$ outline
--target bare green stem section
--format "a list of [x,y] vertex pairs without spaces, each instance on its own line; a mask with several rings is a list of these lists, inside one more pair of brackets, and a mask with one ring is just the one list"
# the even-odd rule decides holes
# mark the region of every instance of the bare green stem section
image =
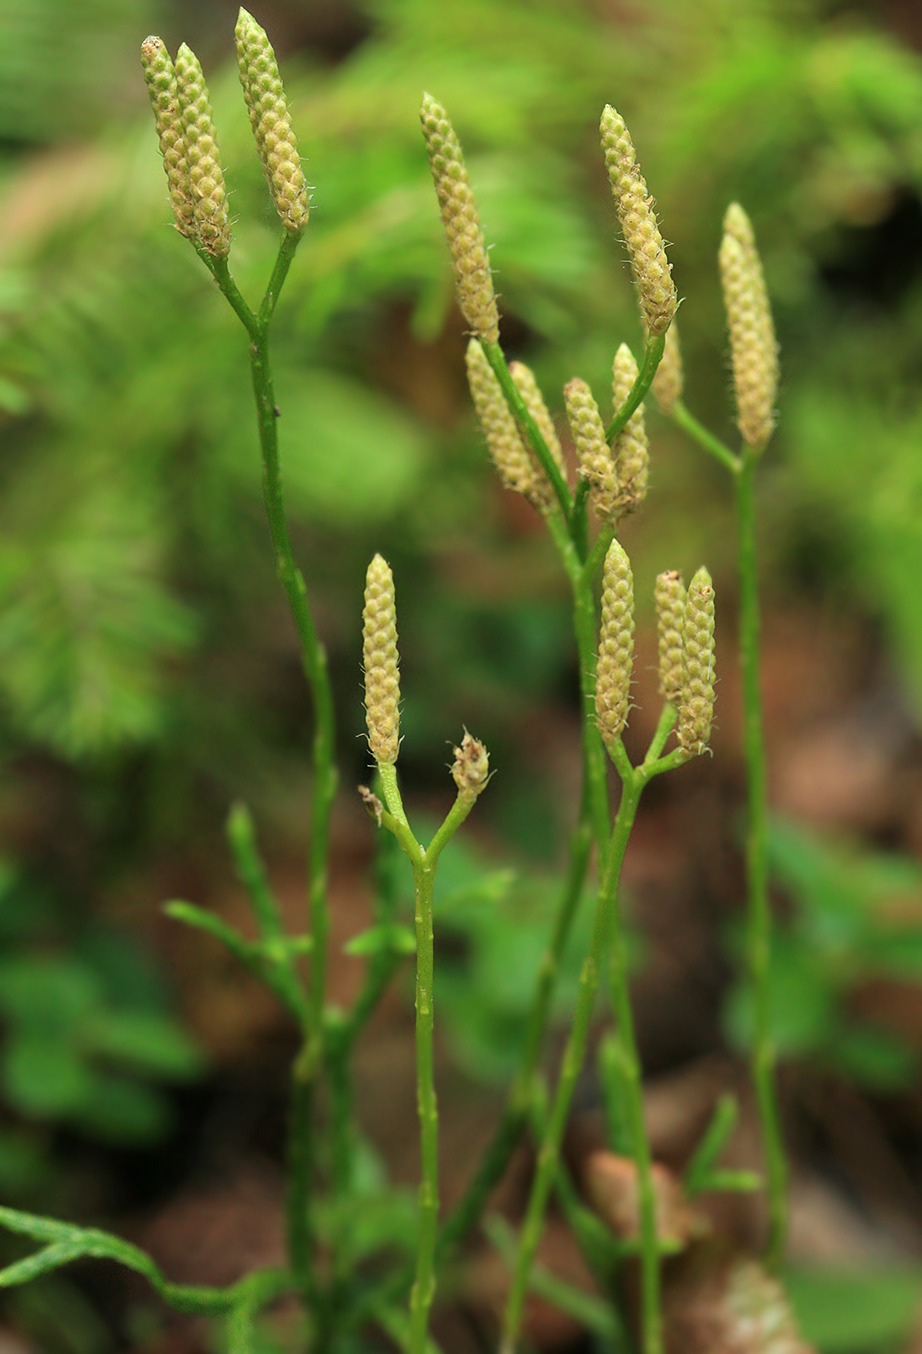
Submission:
[[764,1150],[768,1215],[766,1260],[776,1271],[783,1261],[788,1227],[788,1173],[776,1079],[776,1057],[771,1035],[769,975],[771,947],[771,912],[768,894],[767,832],[767,770],[760,677],[760,622],[756,534],[755,471],[762,448],[744,444],[738,456],[711,433],[678,401],[670,416],[692,439],[732,474],[736,490],[740,595],[740,656],[743,690],[744,745],[747,787],[747,823],[746,846],[747,895],[746,952],[752,995],[754,1025],[751,1054],[751,1073],[756,1095]]
[[755,516],[754,476],[758,453],[744,446],[741,471],[737,481],[740,601],[740,658],[742,671],[748,814],[746,844],[748,890],[747,953],[753,1003],[754,1024],[751,1067],[762,1130],[766,1169],[769,1223],[765,1257],[771,1267],[777,1270],[783,1259],[788,1224],[787,1169],[775,1075],[775,1054],[771,1033],[769,972],[771,937],[771,914],[768,893],[767,825],[767,775],[760,674],[760,626]]
[[338,780],[334,761],[335,741],[334,707],[325,650],[316,631],[304,578],[294,559],[286,517],[278,441],[278,417],[269,354],[269,328],[277,300],[301,236],[289,233],[283,238],[273,272],[257,313],[250,309],[233,281],[226,259],[205,257],[217,284],[248,333],[251,370],[263,467],[263,497],[277,573],[287,600],[298,638],[302,666],[314,703],[315,729],[313,744],[314,789],[308,867],[308,906],[312,944],[310,959],[310,985],[304,1047],[294,1066],[290,1131],[288,1229],[293,1268],[314,1311],[320,1308],[311,1207],[315,1153],[312,1086],[323,1059],[324,1023],[329,925],[328,876],[330,814]]
[[504,1316],[502,1347],[503,1354],[513,1354],[518,1339],[530,1273],[536,1257],[547,1205],[554,1183],[561,1144],[578,1077],[583,1064],[591,1021],[606,955],[616,903],[620,872],[644,783],[643,779],[625,784],[614,829],[607,849],[588,953],[582,966],[578,998],[557,1085],[539,1152],[536,1172],[519,1241],[512,1284]]

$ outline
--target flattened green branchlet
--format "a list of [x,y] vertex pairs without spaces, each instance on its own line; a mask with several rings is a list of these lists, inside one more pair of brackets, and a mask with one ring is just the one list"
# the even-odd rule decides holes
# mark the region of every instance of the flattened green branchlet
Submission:
[[599,730],[606,745],[611,748],[619,738],[627,722],[633,659],[634,614],[633,609],[633,581],[629,558],[617,540],[613,540],[608,548],[604,566],[600,634],[596,678],[596,711]]
[[649,194],[637,161],[633,144],[622,117],[608,104],[603,111],[600,128],[603,152],[619,221],[629,253],[645,327],[650,337],[657,337],[668,328],[677,307],[677,295],[663,241],[657,222],[654,200]]
[[456,293],[461,310],[474,335],[485,342],[496,343],[499,338],[499,318],[488,255],[473,193],[458,140],[445,110],[425,93],[419,115],[455,276]]
[[366,719],[370,750],[379,764],[391,765],[396,762],[399,749],[399,707],[400,697],[394,581],[391,569],[381,555],[377,554],[367,569],[363,616],[363,653]]
[[149,36],[142,45],[142,66],[154,116],[164,168],[168,182],[170,200],[177,229],[188,238],[195,234],[193,205],[174,67],[164,44],[159,37]]
[[238,67],[258,153],[273,201],[286,229],[297,234],[307,225],[309,211],[308,190],[291,122],[290,113],[274,51],[264,30],[247,11],[241,9],[235,31]]
[[778,350],[764,276],[749,218],[739,204],[733,203],[727,210],[724,221],[724,233],[719,254],[720,273],[730,336],[734,388],[740,434],[746,443],[757,451],[763,449],[773,431],[778,379]]
[[190,190],[193,206],[196,236],[207,252],[216,257],[225,257],[230,251],[231,236],[223,174],[220,165],[216,136],[207,88],[200,63],[188,46],[184,43],[178,51],[175,65],[176,85],[183,133],[185,158],[188,166]]

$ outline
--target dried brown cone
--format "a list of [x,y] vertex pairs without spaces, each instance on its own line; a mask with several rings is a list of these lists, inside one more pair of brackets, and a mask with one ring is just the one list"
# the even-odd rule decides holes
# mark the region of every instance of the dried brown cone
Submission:
[[682,398],[684,383],[684,374],[677,323],[673,322],[667,331],[663,356],[653,378],[651,388],[663,413],[670,417]]
[[369,787],[362,785],[358,785],[358,792],[368,813],[375,821],[379,829],[383,822],[384,805],[378,796],[373,793]]
[[168,182],[170,200],[177,229],[188,238],[195,235],[194,214],[188,167],[185,156],[184,137],[179,107],[175,73],[172,61],[162,40],[155,36],[149,36],[141,46],[142,66],[154,116],[164,168]]
[[630,258],[646,330],[651,337],[657,337],[667,329],[675,313],[677,302],[676,290],[656,217],[655,202],[649,194],[637,161],[632,141],[622,117],[608,104],[603,111],[600,127],[602,146],[617,213]]
[[471,338],[466,353],[466,364],[469,388],[491,457],[505,486],[524,495],[540,509],[546,509],[553,500],[553,492],[541,467],[537,465],[521,437],[516,421],[509,409],[498,381],[478,341]]
[[[520,362],[514,361],[509,364],[509,371],[527,409],[538,428],[562,477],[566,481],[566,467],[558,434],[534,375],[530,368]],[[549,483],[547,488],[552,500],[554,496]],[[537,470],[545,478],[543,470]]]
[[598,728],[607,747],[614,747],[623,731],[627,721],[632,670],[634,625],[632,572],[627,555],[617,540],[613,540],[607,552],[604,566],[600,633],[596,677],[596,711]]
[[488,255],[475,201],[459,143],[445,110],[428,95],[424,93],[420,117],[431,169],[455,275],[456,292],[461,310],[473,333],[484,342],[499,342],[499,318]]
[[379,764],[392,764],[396,762],[399,749],[399,710],[400,694],[394,583],[391,569],[380,554],[376,555],[367,569],[363,616],[363,654],[366,720],[370,750]]
[[178,51],[175,68],[176,85],[183,131],[185,157],[188,167],[196,237],[207,252],[216,257],[224,257],[229,253],[231,238],[224,181],[220,165],[216,137],[207,88],[201,66],[193,52],[184,43]]
[[659,690],[666,700],[675,706],[679,703],[682,691],[684,618],[686,594],[682,575],[677,571],[666,571],[657,576],[655,588],[655,606],[657,619],[659,670],[660,677]]
[[778,378],[778,350],[767,291],[751,224],[742,207],[734,203],[727,210],[724,221],[724,233],[719,254],[719,266],[730,335],[733,378],[739,430],[745,442],[757,451],[764,449],[774,428]]
[[476,739],[465,730],[461,745],[453,749],[455,759],[451,769],[452,776],[458,789],[460,799],[464,802],[471,803],[479,796],[490,778],[489,769],[489,756],[483,743]]
[[565,387],[564,394],[567,417],[576,446],[579,460],[578,475],[590,484],[590,502],[600,520],[612,523],[617,521],[620,487],[616,469],[608,444],[600,413],[587,382],[575,377]]
[[293,234],[300,233],[307,224],[309,212],[308,192],[296,141],[292,128],[290,113],[275,55],[264,30],[247,11],[241,8],[235,30],[238,68],[258,153],[273,201],[286,229]]
[[688,757],[699,755],[707,749],[714,708],[714,591],[709,572],[702,566],[695,574],[688,589],[684,612],[682,683],[678,704],[677,736],[679,744]]
[[[616,439],[612,452],[619,486],[618,511],[621,516],[633,511],[646,496],[649,470],[649,454],[642,402]],[[627,399],[639,374],[638,366],[627,344],[621,344],[614,359],[612,390],[614,411],[616,415]]]

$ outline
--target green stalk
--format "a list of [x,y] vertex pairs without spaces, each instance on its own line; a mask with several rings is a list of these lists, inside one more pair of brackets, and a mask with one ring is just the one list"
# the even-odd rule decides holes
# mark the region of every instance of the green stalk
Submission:
[[666,337],[666,331],[656,337],[647,341],[642,362],[636,379],[627,398],[605,429],[606,440],[611,444],[624,428],[633,414],[640,405],[648,392],[663,355]]
[[578,657],[583,714],[582,726],[584,781],[584,806],[589,814],[595,839],[600,853],[607,841],[609,819],[607,762],[595,715],[595,678],[597,626],[594,579],[611,538],[611,531],[603,529],[586,561],[581,557],[564,520],[556,513],[546,515],[545,520],[570,582],[573,596],[573,625]]
[[555,1180],[558,1157],[573,1095],[582,1066],[594,1007],[608,944],[610,930],[615,911],[621,868],[646,776],[640,771],[624,783],[617,817],[606,854],[588,954],[583,964],[575,1013],[552,1106],[549,1114],[519,1243],[513,1280],[504,1318],[502,1349],[505,1354],[512,1354],[518,1337],[530,1272],[536,1256],[548,1199]]
[[767,770],[760,677],[760,628],[754,478],[761,450],[744,445],[738,457],[694,418],[680,401],[671,416],[695,442],[733,474],[736,489],[740,594],[740,654],[743,695],[744,741],[747,788],[747,823],[746,846],[747,897],[746,952],[753,1007],[753,1034],[750,1065],[762,1135],[766,1174],[768,1229],[765,1252],[768,1265],[777,1270],[783,1259],[788,1226],[788,1175],[776,1081],[776,1056],[771,1036],[769,987],[772,919],[768,896],[767,828]]
[[[587,566],[571,577],[574,608],[574,627],[579,663],[579,673],[583,710],[582,729],[584,765],[589,797],[589,814],[598,851],[601,855],[608,837],[608,827],[610,819],[607,759],[596,719],[595,694],[596,651],[598,642],[596,605],[593,587],[595,570]],[[598,540],[610,539],[610,532],[603,529]],[[595,548],[590,556],[590,562],[594,561],[598,553]]]
[[435,1293],[439,1198],[438,1157],[438,1114],[434,1078],[434,983],[433,904],[434,884],[439,855],[473,808],[477,796],[460,793],[426,849],[419,844],[411,830],[402,802],[394,765],[379,763],[378,770],[387,808],[382,817],[383,825],[394,834],[412,865],[414,880],[414,914],[417,956],[416,989],[415,993],[417,1098],[420,1133],[421,1174],[419,1192],[419,1226],[416,1270],[410,1297],[409,1354],[426,1354],[429,1316]]
[[755,518],[754,477],[758,454],[744,446],[737,481],[740,599],[740,637],[748,807],[746,850],[748,890],[747,947],[754,1016],[751,1067],[762,1130],[766,1167],[769,1225],[766,1252],[767,1263],[776,1270],[783,1258],[787,1229],[787,1171],[775,1077],[775,1052],[771,1035],[769,977],[771,918],[768,893],[766,760],[760,680],[760,626]]
[[678,401],[670,412],[670,417],[691,438],[735,477],[739,475],[741,467],[740,458],[694,417],[682,402]]
[[303,1298],[318,1322],[324,1305],[316,1272],[313,1215],[311,1206],[314,1156],[315,1152],[313,1114],[314,1082],[305,1067],[306,1042],[292,1066],[286,1165],[287,1169],[286,1226],[289,1261]]
[[293,1067],[289,1146],[288,1244],[294,1273],[318,1322],[322,1321],[315,1262],[315,1241],[311,1205],[314,1161],[313,1084],[323,1057],[323,1014],[325,1005],[329,924],[328,890],[329,822],[338,777],[334,763],[335,732],[333,702],[325,649],[320,642],[309,606],[305,581],[294,560],[286,518],[278,445],[277,414],[268,345],[270,323],[283,284],[301,237],[286,233],[257,315],[249,308],[231,276],[226,259],[206,260],[220,289],[250,337],[249,352],[263,467],[264,502],[277,573],[288,603],[297,634],[302,664],[314,704],[315,730],[313,745],[314,790],[308,872],[308,909],[313,943],[309,961],[311,979],[303,1047]]
[[[554,511],[544,517],[573,589],[575,634],[580,670],[580,685],[583,702],[583,786],[579,819],[570,842],[570,864],[552,936],[544,955],[527,1021],[522,1057],[499,1123],[476,1174],[438,1236],[438,1258],[447,1255],[474,1227],[491,1193],[501,1179],[513,1151],[528,1123],[536,1073],[540,1062],[551,1004],[566,943],[582,892],[594,841],[601,852],[608,835],[608,789],[605,753],[595,720],[594,693],[596,614],[592,582],[609,543],[604,532],[586,561],[573,534],[573,524]],[[485,345],[485,350],[513,412],[525,428],[530,444],[545,468],[556,467],[511,378],[499,345]]]
[[522,1057],[497,1128],[476,1174],[440,1232],[437,1249],[438,1259],[446,1256],[468,1235],[479,1219],[490,1195],[503,1176],[510,1158],[528,1123],[553,995],[559,975],[564,950],[583,890],[594,838],[587,803],[587,793],[584,786],[584,807],[571,839],[569,868],[551,939],[543,956],[527,1021]]
[[663,1346],[660,1285],[660,1255],[656,1223],[656,1202],[652,1169],[652,1157],[645,1121],[641,1065],[637,1043],[629,987],[625,933],[619,904],[616,898],[613,922],[611,948],[611,995],[621,1053],[621,1067],[632,1158],[637,1170],[641,1283],[641,1325],[643,1354],[662,1354]]
[[[620,892],[616,892],[612,913],[611,969],[612,1008],[615,1014],[620,1052],[620,1089],[623,1094],[631,1156],[638,1172],[638,1202],[640,1245],[640,1328],[643,1340],[643,1354],[662,1354],[661,1257],[657,1232],[657,1194],[654,1189],[653,1162],[643,1109],[643,1076],[634,1022],[623,915],[621,908]],[[676,722],[676,708],[665,703],[642,765],[628,772],[620,742],[611,754],[626,785],[639,780],[638,798],[646,781],[685,760],[680,748],[663,757],[662,751]]]
[[435,1290],[435,1258],[439,1201],[438,1162],[438,1118],[433,1059],[434,1015],[433,895],[435,862],[431,862],[424,856],[414,868],[415,924],[417,943],[416,1010],[416,1042],[417,1098],[420,1128],[421,1176],[419,1191],[419,1229],[416,1272],[410,1300],[410,1325],[409,1354],[426,1354],[428,1323]]
[[[583,789],[579,819],[570,844],[570,865],[552,937],[543,957],[535,993],[528,1017],[522,1058],[498,1126],[478,1171],[439,1237],[439,1254],[447,1253],[474,1226],[490,1193],[498,1182],[528,1121],[536,1071],[539,1065],[553,995],[565,946],[582,892],[594,841],[601,852],[608,834],[608,792],[605,754],[594,716],[594,690],[596,619],[592,587],[593,571],[582,564],[562,521],[556,514],[547,521],[574,590],[574,624],[580,668],[580,682],[584,708],[583,731]],[[605,556],[593,550],[593,560]]]
[[[641,1325],[643,1354],[662,1354],[663,1344],[661,1305],[661,1259],[656,1222],[656,1200],[652,1168],[653,1164],[644,1111],[642,1072],[630,994],[626,939],[619,897],[615,898],[611,947],[611,986],[612,1006],[616,1019],[619,1051],[619,1085],[623,1095],[631,1157],[637,1167],[641,1282]],[[677,718],[676,709],[668,703],[663,707],[657,726],[641,767],[633,775],[656,775],[665,770],[667,764],[680,762],[683,754],[663,756],[663,749]],[[619,763],[621,748],[615,750]]]

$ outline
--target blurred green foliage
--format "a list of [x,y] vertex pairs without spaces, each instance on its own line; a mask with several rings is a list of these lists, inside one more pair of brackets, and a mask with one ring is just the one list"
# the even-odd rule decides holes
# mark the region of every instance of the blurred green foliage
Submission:
[[[559,902],[560,880],[531,871],[500,868],[462,840],[456,840],[440,862],[440,888],[436,906],[437,944],[436,987],[440,1022],[450,1042],[454,1061],[477,1081],[506,1083],[517,1067],[535,982]],[[579,912],[561,967],[553,1008],[558,1022],[566,1019],[575,1002],[582,956],[587,948],[591,921],[589,907]]]
[[[807,507],[841,536],[838,583],[887,624],[913,690],[922,691],[922,620],[911,578],[920,548],[914,503],[917,402],[905,397],[922,319],[911,250],[902,273],[878,287],[875,232],[907,196],[917,204],[922,170],[922,65],[860,16],[814,3],[708,3],[691,17],[678,0],[659,0],[628,20],[559,1],[428,5],[419,0],[376,0],[364,8],[367,36],[335,67],[306,50],[282,55],[316,197],[309,237],[290,279],[275,344],[286,478],[308,576],[331,608],[358,598],[361,564],[374,544],[400,535],[409,554],[485,545],[508,529],[484,500],[487,482],[460,382],[457,346],[433,350],[452,309],[449,275],[415,118],[421,87],[431,88],[450,110],[467,147],[511,331],[552,391],[576,369],[600,383],[616,342],[638,337],[632,299],[617,255],[594,129],[599,106],[610,98],[626,113],[674,248],[693,407],[723,429],[730,425],[718,355],[724,343],[713,257],[725,202],[738,196],[754,216],[778,313],[786,378],[774,475],[782,551]],[[143,25],[158,28],[175,48],[181,27],[162,5],[81,4],[78,22],[51,1],[5,7],[1,268],[0,389],[7,412],[0,515],[0,678],[7,740],[78,760],[147,745],[174,759],[196,758],[195,774],[231,775],[227,728],[241,726],[267,693],[255,680],[215,691],[211,662],[229,646],[267,645],[265,608],[274,584],[258,514],[259,479],[240,338],[190,251],[168,226],[163,180],[135,59]],[[268,270],[276,241],[227,46],[226,64],[208,72],[237,218],[233,264],[243,289],[251,294]],[[714,555],[729,506],[709,472],[670,451],[639,557],[658,569],[668,534],[674,556]],[[349,617],[331,624],[330,643],[355,653]],[[73,60],[68,22],[94,61]],[[454,494],[462,469],[481,489]],[[441,617],[426,611],[436,653]],[[860,291],[830,285],[838,268]]]
[[[0,1013],[6,1030],[0,1060],[0,1089],[5,1105],[34,1126],[65,1124],[99,1141],[126,1146],[145,1144],[160,1137],[171,1121],[170,1105],[161,1084],[187,1080],[201,1072],[202,1056],[169,1010],[169,995],[152,961],[137,944],[107,925],[70,918],[48,893],[18,867],[6,862],[0,870]],[[27,1198],[41,1182],[45,1162],[38,1137],[27,1139],[14,1129],[0,1132],[0,1184],[5,1198]]]
[[[780,1057],[812,1061],[832,1069],[853,1083],[873,1091],[895,1090],[910,1083],[918,1067],[915,1052],[899,1035],[869,1022],[850,1009],[850,1002],[867,982],[884,978],[912,984],[922,983],[922,867],[910,857],[861,851],[852,846],[825,843],[793,825],[774,822],[771,833],[770,858],[773,877],[790,903],[790,915],[778,925],[772,945],[770,988],[772,1034]],[[751,999],[745,975],[740,975],[729,997],[726,1020],[735,1043],[747,1048],[751,1026]]]
[[805,1340],[824,1354],[857,1354],[872,1350],[888,1351],[905,1347],[916,1322],[922,1289],[922,1275],[917,1268],[899,1265],[862,1270],[795,1270],[786,1276],[786,1287]]

